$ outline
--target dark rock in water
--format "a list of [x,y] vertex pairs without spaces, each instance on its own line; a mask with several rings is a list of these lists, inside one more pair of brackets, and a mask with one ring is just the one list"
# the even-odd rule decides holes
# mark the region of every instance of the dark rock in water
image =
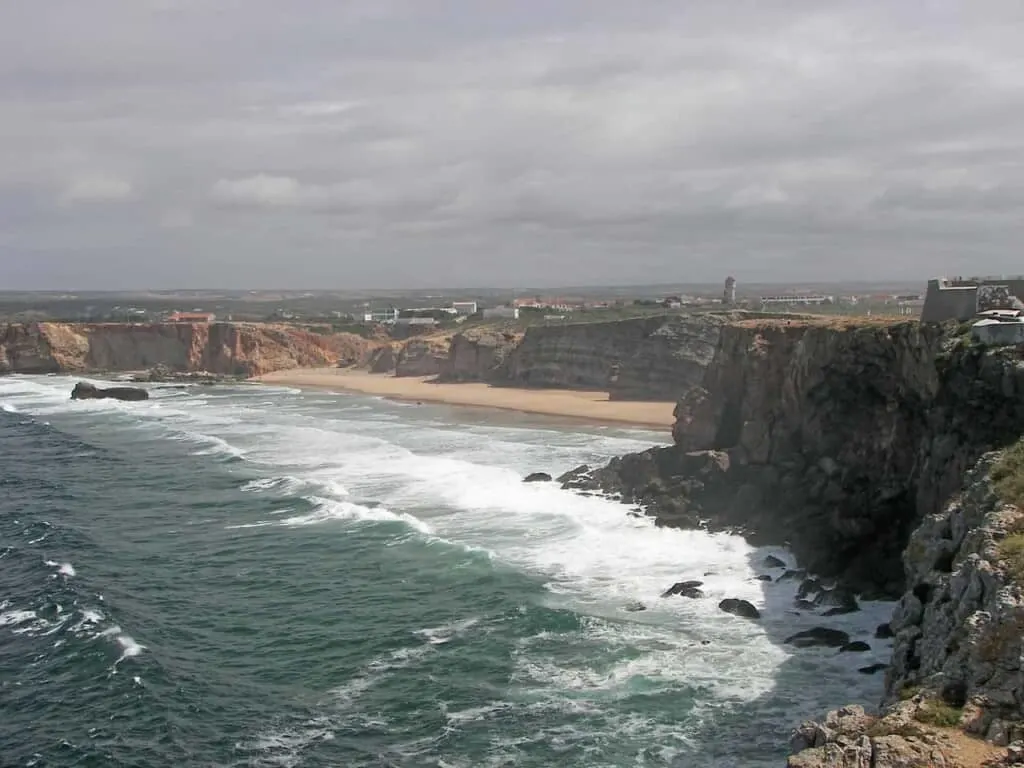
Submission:
[[630,601],[624,606],[624,610],[628,612],[639,612],[647,610],[646,605],[641,602],[637,601]]
[[811,595],[819,592],[822,590],[822,586],[818,579],[812,578],[805,578],[800,585],[797,592],[797,599],[805,599]]
[[84,382],[78,382],[72,390],[71,399],[115,399],[127,401],[137,401],[149,399],[148,390],[136,387],[121,387],[99,388],[92,384]]
[[807,571],[804,569],[788,569],[776,581],[802,580],[805,579],[807,575]]
[[839,652],[865,652],[870,651],[870,647],[866,642],[860,641],[853,641],[848,643],[847,643],[840,647]]
[[703,591],[698,588],[704,583],[698,580],[676,582],[669,589],[662,593],[661,597],[680,596],[697,599],[705,597]]
[[768,555],[764,561],[764,566],[770,568],[786,568],[786,563],[779,558],[772,555]]
[[755,579],[759,581],[770,582],[772,581],[772,577],[766,574],[762,574],[755,577]]
[[797,599],[794,604],[798,608],[805,610],[814,610],[815,606],[813,602],[807,600],[801,599]]
[[876,629],[874,637],[878,639],[889,639],[894,637],[894,633],[889,623],[885,623],[879,625]]
[[550,474],[542,472],[535,472],[530,474],[529,474],[524,478],[524,482],[528,483],[537,482],[547,482],[552,480],[552,476]]
[[814,602],[816,606],[834,606],[823,614],[826,616],[835,616],[859,611],[860,607],[854,594],[850,591],[842,587],[836,587],[829,590],[823,590],[816,595]]
[[802,648],[823,646],[828,647],[840,647],[849,643],[850,639],[847,633],[839,630],[822,627],[817,627],[794,634],[785,639],[784,643]]
[[746,600],[732,598],[728,598],[721,601],[718,606],[720,610],[730,614],[745,618],[756,619],[760,619],[760,614],[756,607]]
[[863,667],[857,669],[859,673],[867,675],[874,674],[880,671],[883,671],[888,668],[888,665],[883,663],[877,663]]

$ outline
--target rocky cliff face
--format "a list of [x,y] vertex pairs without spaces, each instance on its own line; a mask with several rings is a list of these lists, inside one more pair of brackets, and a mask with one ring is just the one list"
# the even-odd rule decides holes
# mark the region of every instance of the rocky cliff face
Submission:
[[523,334],[512,331],[503,331],[498,329],[480,328],[457,334],[452,337],[448,356],[440,376],[447,381],[490,381],[502,378],[502,370],[506,360],[521,341]]
[[675,400],[701,379],[717,348],[720,332],[727,322],[722,316],[702,314],[698,315],[671,315],[615,321],[532,327],[527,330],[521,342],[508,354],[490,378],[493,383],[517,386],[607,390],[613,399]]
[[433,336],[429,337],[415,337],[407,341],[401,348],[395,360],[395,375],[400,377],[407,376],[419,377],[439,375],[446,364],[449,356],[450,339],[446,336]]
[[661,524],[743,529],[765,542],[788,543],[804,566],[823,576],[840,578],[857,591],[877,596],[898,596],[904,583],[900,554],[918,520],[936,511],[960,486],[964,472],[986,450],[1015,439],[1024,429],[1024,371],[1011,353],[970,348],[953,341],[951,329],[917,324],[837,326],[801,322],[748,320],[726,325],[699,385],[689,389],[676,407],[675,446],[623,457],[596,472],[584,467],[562,479],[571,486],[599,487],[645,507]]
[[[942,510],[926,516],[912,534],[903,556],[908,589],[900,600],[889,627],[896,634],[881,715],[873,718],[854,706],[829,713],[822,723],[803,723],[793,734],[791,768],[823,768],[836,765],[867,765],[883,768],[892,765],[949,766],[971,764],[961,758],[967,734],[986,738],[997,747],[1024,740],[1024,590],[1024,511],[1002,499],[991,479],[1006,457],[997,452],[985,453],[966,474],[964,488]],[[1007,751],[982,750],[995,766],[1024,762],[1024,747]],[[914,762],[894,762],[891,755],[914,756]],[[1024,468],[1019,462],[1012,470],[1018,473]]]
[[364,360],[372,343],[351,334],[324,336],[288,326],[256,324],[76,324],[36,323],[8,325],[0,329],[0,372],[41,373],[139,370],[161,365],[176,371],[204,371],[227,375],[252,376],[285,368],[350,364]]

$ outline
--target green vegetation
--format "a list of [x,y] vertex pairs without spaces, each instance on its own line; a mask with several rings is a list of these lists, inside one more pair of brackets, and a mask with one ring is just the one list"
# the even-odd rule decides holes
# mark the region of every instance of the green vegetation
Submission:
[[901,701],[906,701],[913,698],[920,693],[921,689],[919,686],[904,684],[899,692],[899,697]]
[[962,708],[954,707],[937,700],[928,700],[923,706],[919,707],[915,713],[915,719],[924,724],[939,727],[954,727],[958,725],[962,716]]
[[1024,510],[1024,439],[1004,450],[1003,454],[991,469],[990,476],[996,491],[1002,501],[1015,505]]

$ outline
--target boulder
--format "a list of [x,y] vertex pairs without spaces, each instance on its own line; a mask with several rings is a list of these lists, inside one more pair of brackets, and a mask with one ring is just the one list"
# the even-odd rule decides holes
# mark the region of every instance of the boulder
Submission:
[[858,672],[862,674],[869,675],[877,673],[877,672],[886,670],[889,665],[882,663],[877,663],[858,668]]
[[755,577],[755,580],[759,581],[768,582],[772,582],[772,577],[766,574],[762,574]]
[[730,614],[745,618],[754,619],[760,619],[760,614],[757,608],[748,601],[740,599],[728,598],[721,601],[718,606],[720,610]]
[[823,627],[817,627],[799,632],[785,639],[784,643],[802,648],[813,647],[839,647],[844,646],[850,642],[849,635],[844,631]]
[[121,387],[99,388],[88,382],[78,382],[72,390],[71,399],[114,399],[126,401],[137,401],[149,399],[148,390],[137,387]]
[[524,479],[524,482],[528,483],[537,482],[548,482],[552,480],[552,476],[550,474],[542,472],[536,472],[528,474]]
[[765,567],[772,568],[786,568],[786,563],[779,558],[772,555],[768,555],[765,559],[763,563]]
[[669,589],[662,593],[661,597],[679,596],[697,599],[704,597],[704,593],[699,587],[703,585],[703,582],[698,580],[676,582]]
[[839,652],[865,652],[870,651],[870,647],[866,642],[860,641],[853,641],[848,643],[847,643],[840,647]]
[[876,639],[888,639],[894,637],[893,631],[889,623],[884,623],[877,627],[874,635]]

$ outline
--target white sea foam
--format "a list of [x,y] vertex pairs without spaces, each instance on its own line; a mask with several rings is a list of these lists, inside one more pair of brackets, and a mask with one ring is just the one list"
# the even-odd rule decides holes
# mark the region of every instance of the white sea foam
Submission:
[[[587,646],[605,650],[570,663],[548,649],[559,638],[542,633],[525,641],[513,656],[513,685],[539,707],[588,709],[603,698],[630,697],[646,683],[665,691],[690,686],[713,692],[708,707],[753,700],[779,684],[779,674],[804,674],[817,697],[846,701],[877,688],[877,681],[856,673],[856,667],[887,659],[888,645],[872,639],[869,654],[837,654],[832,650],[801,649],[804,672],[782,672],[794,650],[781,642],[788,634],[825,622],[866,640],[876,624],[888,620],[889,604],[864,604],[860,613],[826,619],[809,612],[792,615],[795,582],[763,583],[754,579],[766,554],[737,537],[656,528],[648,520],[629,517],[622,505],[600,498],[575,495],[550,484],[523,484],[522,476],[531,471],[561,472],[583,462],[597,465],[618,454],[647,447],[659,438],[643,431],[557,432],[531,427],[445,424],[443,407],[399,410],[392,404],[342,396],[300,395],[289,389],[252,387],[215,401],[192,394],[144,408],[113,410],[101,417],[195,445],[199,453],[241,455],[258,478],[249,478],[241,488],[249,493],[302,497],[313,506],[310,511],[241,522],[232,529],[403,522],[409,536],[436,538],[488,554],[501,563],[537,577],[547,585],[546,606],[588,616],[578,637]],[[334,705],[344,708],[381,680],[439,650],[475,625],[420,628],[421,646],[378,659],[333,692]],[[85,404],[68,402],[68,379],[0,381],[0,396],[24,412],[73,418]],[[716,605],[725,596],[748,599],[763,611],[763,620],[755,623],[724,614]],[[660,598],[667,586],[684,579],[702,580],[706,599]],[[282,742],[267,755],[291,754],[331,725],[311,725],[290,752]],[[117,638],[123,650],[120,662],[143,649],[116,627],[100,632]],[[671,751],[677,745],[654,724],[636,724],[639,733],[649,734]],[[487,715],[466,710],[466,714],[448,713],[451,721]],[[702,709],[688,717],[697,724],[715,713]],[[648,609],[639,613],[625,612],[626,604],[639,601]]]
[[117,667],[124,661],[137,656],[141,654],[145,647],[134,640],[131,636],[124,634],[117,634],[116,641],[123,651],[120,656],[113,664],[112,670],[116,672]]
[[313,511],[303,515],[296,515],[282,520],[280,524],[286,526],[299,526],[314,525],[337,520],[360,521],[400,521],[422,533],[430,533],[430,526],[410,514],[392,512],[382,507],[370,508],[354,503],[311,496],[305,499],[314,505]]
[[73,566],[69,561],[60,565],[58,572],[61,575],[67,578],[75,577],[76,572]]
[[19,413],[19,411],[13,404],[6,402],[2,402],[0,405],[0,411],[11,413]]

